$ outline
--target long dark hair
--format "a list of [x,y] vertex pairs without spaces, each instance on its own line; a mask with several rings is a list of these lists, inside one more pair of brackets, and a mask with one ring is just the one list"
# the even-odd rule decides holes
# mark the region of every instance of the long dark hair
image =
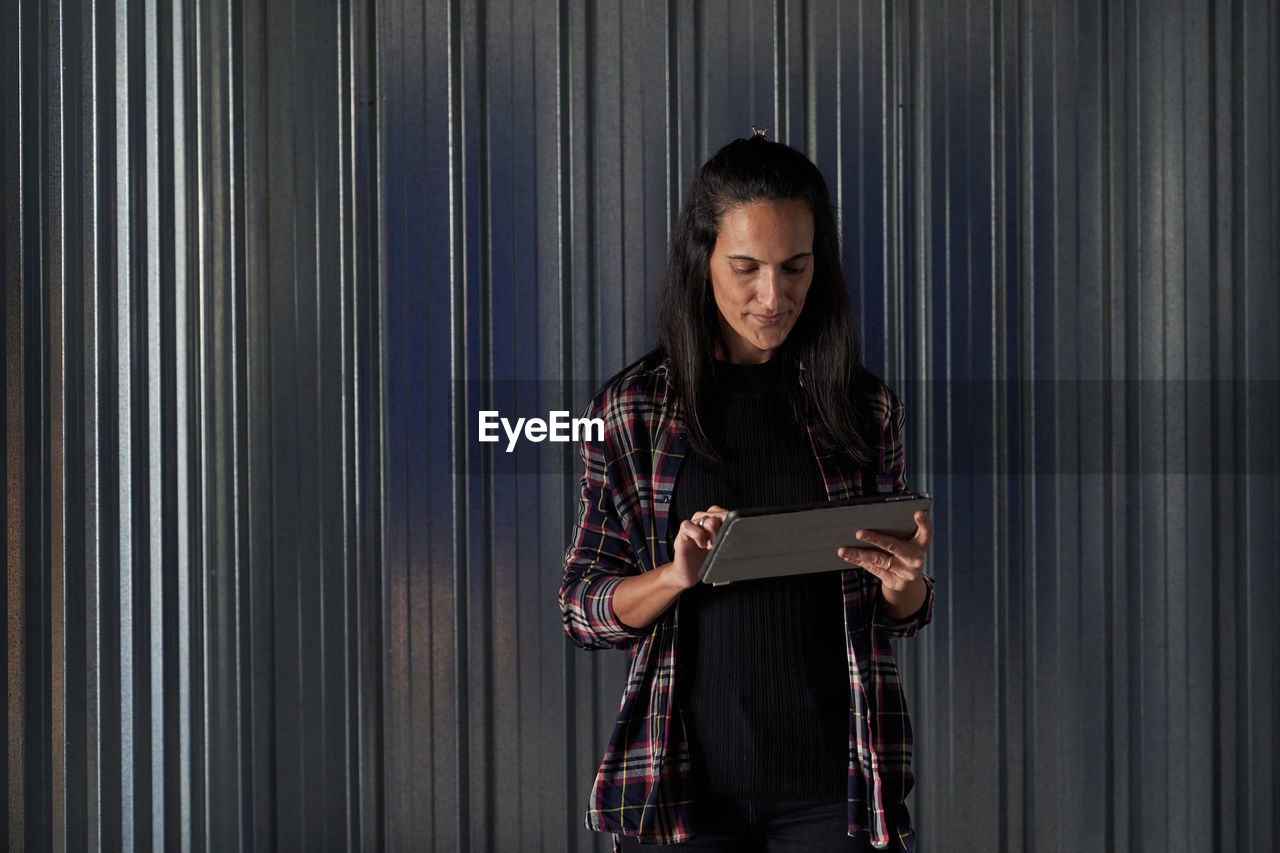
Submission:
[[[786,145],[756,135],[727,143],[702,166],[690,187],[672,240],[666,282],[660,301],[660,341],[668,359],[673,382],[684,403],[686,421],[693,446],[710,458],[718,456],[703,427],[713,360],[721,337],[717,307],[709,280],[709,262],[726,210],[755,201],[803,200],[808,204],[814,219],[813,276],[803,308],[777,355],[788,374],[795,377],[803,366],[803,390],[791,382],[790,403],[798,423],[810,419],[816,435],[828,448],[848,450],[859,462],[870,462],[865,406],[858,405],[875,379],[862,366],[858,335],[852,319],[841,261],[839,233],[826,184],[817,167],[802,153]],[[805,395],[813,406],[805,413]]]

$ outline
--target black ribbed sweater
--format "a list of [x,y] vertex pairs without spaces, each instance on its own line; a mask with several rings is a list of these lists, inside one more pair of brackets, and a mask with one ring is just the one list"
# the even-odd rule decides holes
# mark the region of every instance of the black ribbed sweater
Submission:
[[[724,587],[697,586],[681,594],[676,693],[689,728],[696,784],[704,791],[743,799],[837,801],[846,799],[849,722],[849,692],[839,572],[735,583]],[[706,430],[721,458],[713,461],[690,448],[680,468],[673,491],[670,530],[673,541],[680,522],[715,503],[730,509],[825,501],[825,489],[805,428],[794,422],[787,402],[781,364],[775,360],[761,365],[715,364],[714,397],[708,401]]]

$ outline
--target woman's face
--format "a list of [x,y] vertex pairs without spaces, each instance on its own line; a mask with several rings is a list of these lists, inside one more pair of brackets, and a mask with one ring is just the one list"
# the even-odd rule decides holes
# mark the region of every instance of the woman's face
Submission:
[[793,327],[803,307],[813,275],[814,220],[808,205],[803,199],[780,201],[756,201],[730,208],[722,215],[720,230],[709,262],[709,278],[717,306],[727,361],[735,363],[760,363],[772,358]]

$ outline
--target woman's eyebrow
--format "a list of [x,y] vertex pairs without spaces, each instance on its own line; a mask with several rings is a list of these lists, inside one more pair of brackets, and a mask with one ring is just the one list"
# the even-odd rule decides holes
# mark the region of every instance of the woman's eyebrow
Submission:
[[[748,261],[756,263],[763,263],[757,259],[750,256],[742,255],[728,255],[727,258],[731,260],[735,260]],[[785,263],[799,259],[813,256],[813,252],[801,252],[783,261]]]

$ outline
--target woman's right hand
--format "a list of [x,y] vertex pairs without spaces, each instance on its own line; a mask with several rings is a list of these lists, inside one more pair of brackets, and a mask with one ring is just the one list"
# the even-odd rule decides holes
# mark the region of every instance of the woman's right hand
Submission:
[[727,517],[728,511],[716,504],[703,511],[694,513],[691,519],[682,522],[674,542],[674,558],[669,570],[675,583],[682,589],[688,589],[700,582],[700,570],[719,530]]
[[611,602],[616,618],[626,625],[637,629],[646,627],[666,611],[682,592],[698,584],[701,567],[729,511],[714,505],[704,511],[695,513],[690,520],[682,522],[674,542],[674,560],[651,571],[627,577],[615,588]]

